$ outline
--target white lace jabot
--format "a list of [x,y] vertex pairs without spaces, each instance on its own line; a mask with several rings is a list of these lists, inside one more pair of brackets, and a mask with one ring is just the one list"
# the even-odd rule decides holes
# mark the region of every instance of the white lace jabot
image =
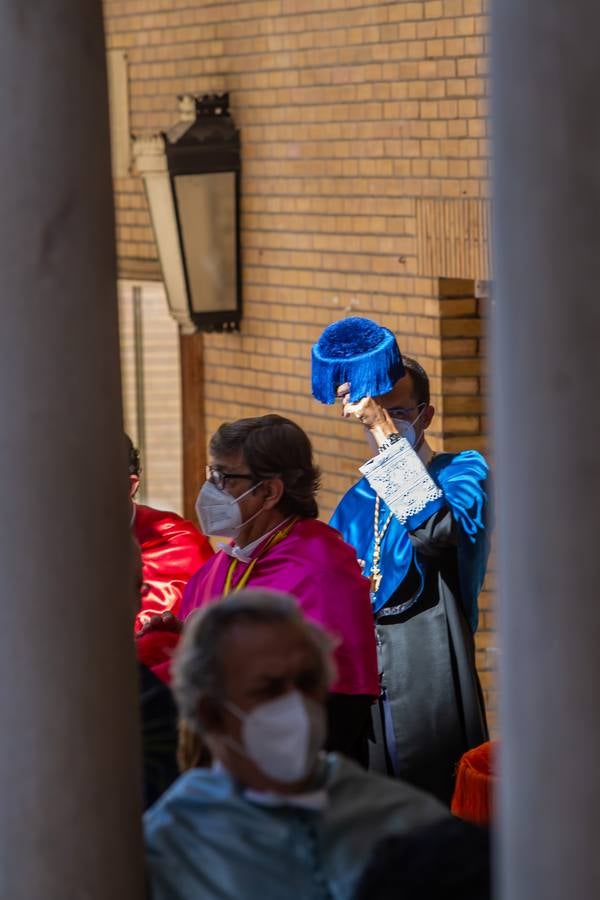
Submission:
[[405,524],[408,519],[425,509],[429,503],[442,497],[443,493],[429,474],[426,466],[420,456],[420,451],[425,447],[430,461],[432,453],[429,447],[424,443],[419,452],[415,452],[410,443],[403,437],[375,457],[367,461],[360,469],[371,487],[387,505],[401,523]]

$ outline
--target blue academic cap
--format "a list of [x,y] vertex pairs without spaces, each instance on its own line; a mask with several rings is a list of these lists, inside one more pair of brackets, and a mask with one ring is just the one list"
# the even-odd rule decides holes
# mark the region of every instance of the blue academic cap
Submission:
[[350,400],[355,403],[366,396],[379,396],[391,390],[395,384],[405,373],[399,348],[394,334],[388,329],[367,318],[359,317],[349,317],[328,326],[312,348],[312,392],[314,397],[322,403],[333,403],[336,398],[336,390],[341,384],[350,383]]

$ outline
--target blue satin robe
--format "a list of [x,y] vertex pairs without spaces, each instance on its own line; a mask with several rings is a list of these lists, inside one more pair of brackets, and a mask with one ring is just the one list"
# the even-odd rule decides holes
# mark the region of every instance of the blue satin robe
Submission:
[[[473,450],[455,454],[438,454],[431,462],[428,472],[444,493],[442,498],[434,501],[404,525],[393,516],[382,542],[380,567],[382,578],[378,592],[372,596],[382,671],[382,699],[373,721],[377,742],[372,755],[375,768],[396,775],[430,791],[447,803],[451,798],[454,768],[462,752],[488,739],[481,689],[476,671],[473,635],[478,623],[478,595],[483,582],[489,549],[488,467],[483,457]],[[330,522],[354,548],[365,565],[364,574],[370,575],[373,562],[375,493],[364,477],[345,494]],[[389,508],[380,502],[379,529],[388,518]]]

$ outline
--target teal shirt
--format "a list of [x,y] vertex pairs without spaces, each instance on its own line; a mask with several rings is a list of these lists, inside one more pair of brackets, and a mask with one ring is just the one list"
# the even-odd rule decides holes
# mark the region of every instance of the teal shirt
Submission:
[[389,834],[398,834],[448,815],[447,810],[432,797],[403,782],[368,772],[345,758],[331,754],[327,758],[322,786],[327,794],[325,809],[317,811],[287,806],[262,806],[246,797],[242,788],[224,771],[193,769],[183,775],[145,815],[146,859],[150,900],[299,900],[351,900],[357,882],[377,841]]

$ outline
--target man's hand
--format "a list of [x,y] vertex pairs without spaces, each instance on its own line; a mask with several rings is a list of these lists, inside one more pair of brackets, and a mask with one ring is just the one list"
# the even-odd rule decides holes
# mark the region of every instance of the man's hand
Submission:
[[342,415],[347,418],[356,418],[368,429],[379,447],[391,434],[398,432],[387,410],[371,397],[366,397],[354,403],[349,400],[350,385],[346,382],[337,389],[337,396],[342,402]]
[[180,633],[183,628],[183,622],[173,615],[170,611],[163,612],[165,613],[152,615],[135,634],[136,638],[142,637],[150,632],[161,631]]

